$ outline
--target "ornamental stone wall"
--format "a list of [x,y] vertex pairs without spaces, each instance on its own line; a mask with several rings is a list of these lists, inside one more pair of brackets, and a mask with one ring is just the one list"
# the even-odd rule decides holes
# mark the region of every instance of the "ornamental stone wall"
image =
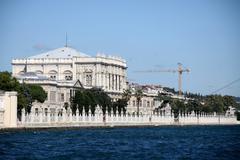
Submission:
[[17,127],[17,92],[4,92],[0,93],[0,127],[6,128]]

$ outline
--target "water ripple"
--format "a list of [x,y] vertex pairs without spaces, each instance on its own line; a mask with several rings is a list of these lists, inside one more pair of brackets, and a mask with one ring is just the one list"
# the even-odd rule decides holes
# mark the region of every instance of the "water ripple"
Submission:
[[167,126],[162,127],[130,128],[114,128],[92,129],[53,130],[26,131],[12,132],[0,132],[0,159],[83,159],[122,159],[139,159],[143,160],[148,159],[210,159],[214,160],[223,159],[240,159],[240,126]]

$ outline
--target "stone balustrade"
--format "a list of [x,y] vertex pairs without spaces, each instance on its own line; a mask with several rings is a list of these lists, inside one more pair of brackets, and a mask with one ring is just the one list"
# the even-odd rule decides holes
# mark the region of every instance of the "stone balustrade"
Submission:
[[139,125],[169,125],[180,124],[184,125],[211,124],[237,124],[236,116],[214,115],[216,114],[208,115],[204,114],[196,115],[191,114],[189,115],[180,115],[175,119],[173,115],[147,114],[142,114],[138,116],[133,114],[115,114],[112,112],[106,113],[105,115],[99,111],[94,114],[93,115],[90,111],[85,113],[84,109],[81,114],[78,109],[74,114],[71,110],[64,110],[60,113],[61,112],[40,112],[36,113],[32,112],[28,114],[23,109],[20,123],[19,124],[20,127],[40,127],[38,126],[47,127],[56,127],[60,126],[64,127],[75,126],[101,126],[105,125],[114,126],[120,125],[124,126]]

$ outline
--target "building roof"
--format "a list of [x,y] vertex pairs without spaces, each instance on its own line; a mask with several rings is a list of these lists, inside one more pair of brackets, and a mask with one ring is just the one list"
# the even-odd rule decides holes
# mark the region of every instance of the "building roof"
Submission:
[[81,57],[90,57],[89,55],[79,52],[76,50],[72,48],[68,47],[63,47],[59,48],[52,50],[49,51],[38,55],[27,57],[30,59],[47,58],[64,58]]
[[34,72],[28,72],[24,73],[15,77],[18,79],[28,79],[43,80],[47,80],[48,78],[46,76],[42,75],[38,75]]

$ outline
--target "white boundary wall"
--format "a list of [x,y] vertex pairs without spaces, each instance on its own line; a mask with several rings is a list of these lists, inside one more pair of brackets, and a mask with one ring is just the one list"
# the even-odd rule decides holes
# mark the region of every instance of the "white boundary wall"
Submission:
[[130,115],[116,114],[111,113],[104,115],[102,113],[98,113],[94,115],[83,112],[82,116],[77,109],[76,114],[73,114],[69,109],[68,111],[64,110],[61,114],[58,113],[42,112],[26,114],[24,110],[22,113],[22,117],[18,124],[18,127],[60,127],[83,126],[119,126],[156,125],[207,125],[230,124],[239,124],[235,116],[213,115],[207,115],[195,116],[191,115],[187,116],[179,116],[178,118],[174,118],[174,116],[163,116],[152,114],[146,114],[138,116],[134,115]]

